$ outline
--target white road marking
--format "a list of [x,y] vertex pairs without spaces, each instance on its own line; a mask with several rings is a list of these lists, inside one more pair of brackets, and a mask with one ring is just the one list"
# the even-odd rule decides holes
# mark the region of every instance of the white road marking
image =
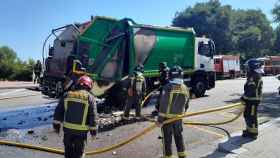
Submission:
[[25,91],[25,89],[17,89],[15,90],[14,90],[7,92],[0,93],[0,96],[3,96],[15,93]]

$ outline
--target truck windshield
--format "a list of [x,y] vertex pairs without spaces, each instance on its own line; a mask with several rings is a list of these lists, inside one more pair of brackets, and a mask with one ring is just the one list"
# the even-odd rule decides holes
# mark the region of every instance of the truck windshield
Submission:
[[206,45],[204,42],[200,42],[199,44],[198,51],[200,55],[204,55],[205,56],[210,57],[212,53],[211,52],[211,48],[209,44],[207,43]]

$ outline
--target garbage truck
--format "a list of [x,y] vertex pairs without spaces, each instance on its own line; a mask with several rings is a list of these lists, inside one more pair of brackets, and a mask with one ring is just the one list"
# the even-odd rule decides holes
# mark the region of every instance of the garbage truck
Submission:
[[[213,56],[215,52],[215,45],[213,41],[205,37],[196,37],[195,31],[191,28],[186,29],[175,27],[163,27],[139,24],[128,18],[119,20],[111,18],[96,16],[88,22],[81,24],[68,25],[51,31],[56,36],[53,46],[50,46],[48,55],[43,54],[45,65],[45,70],[42,85],[42,92],[50,96],[56,96],[66,90],[65,86],[70,79],[75,80],[76,76],[87,74],[95,81],[93,93],[104,97],[107,103],[114,106],[123,106],[126,94],[126,84],[128,76],[132,74],[136,66],[140,64],[144,65],[144,75],[146,79],[148,90],[151,91],[157,87],[159,74],[158,67],[160,62],[167,62],[169,67],[176,65],[181,66],[183,70],[185,83],[190,87],[192,92],[198,97],[204,96],[205,91],[215,87],[215,73]],[[59,29],[60,34],[56,34]]]

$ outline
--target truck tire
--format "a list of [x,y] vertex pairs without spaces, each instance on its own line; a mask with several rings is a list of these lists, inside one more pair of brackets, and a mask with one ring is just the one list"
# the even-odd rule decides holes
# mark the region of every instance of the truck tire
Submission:
[[206,85],[204,81],[202,79],[196,78],[193,82],[192,88],[192,92],[194,93],[196,97],[203,97],[205,95],[206,89]]

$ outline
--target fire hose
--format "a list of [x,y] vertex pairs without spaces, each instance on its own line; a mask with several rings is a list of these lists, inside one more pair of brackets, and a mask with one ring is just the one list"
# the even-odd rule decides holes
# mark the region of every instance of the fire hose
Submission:
[[[219,122],[198,122],[184,121],[183,123],[186,125],[199,125],[204,126],[215,125],[219,125],[226,124],[232,122],[236,120],[243,114],[244,110],[244,106],[241,106],[243,104],[239,103],[235,103],[238,104],[240,104],[240,112],[234,117],[231,119],[225,121]],[[159,89],[157,89],[153,91],[148,94],[144,99],[141,104],[142,108],[144,104],[149,98],[150,97],[155,93],[153,92],[155,92]],[[146,117],[144,116],[145,119],[151,122],[156,122],[155,120],[148,117]],[[218,112],[216,111],[210,111],[213,112]],[[214,108],[213,110],[215,110]]]
[[[157,127],[156,124],[153,124],[136,134],[119,143],[107,147],[99,148],[94,150],[88,151],[86,151],[86,155],[95,155],[113,150],[123,146],[132,142],[144,135],[148,133]],[[238,108],[242,108],[244,106],[240,103],[234,103],[236,104],[226,105],[226,106],[209,109],[196,112],[188,112],[175,118],[169,119],[163,122],[163,124],[167,124],[172,122],[178,120],[182,119],[186,117],[195,116],[208,113],[211,113],[224,110],[230,109],[238,107]],[[60,149],[46,147],[23,143],[14,142],[5,140],[0,140],[0,145],[5,145],[18,147],[23,148],[31,149],[52,153],[64,155],[64,151]],[[242,114],[242,109],[240,113],[235,117],[232,119],[226,121],[220,122],[202,123],[204,122],[184,122],[184,124],[201,125],[218,125],[227,123],[231,122],[235,120]]]
[[[238,105],[240,104],[240,106],[236,108],[239,109],[240,109],[240,111],[237,115],[230,119],[225,121],[217,122],[202,122],[186,121],[182,122],[186,125],[199,125],[204,126],[217,125],[221,125],[226,124],[232,122],[236,120],[243,114],[244,110],[244,105],[243,107],[241,103],[235,103]],[[147,117],[144,116],[145,119],[151,122],[155,122],[157,121],[151,118]],[[212,112],[208,112],[210,113],[219,112],[217,111],[210,111]],[[192,113],[187,113],[191,115],[189,116],[185,116],[188,117],[192,116]],[[231,104],[234,105],[236,104]],[[201,113],[204,114],[206,113]]]

